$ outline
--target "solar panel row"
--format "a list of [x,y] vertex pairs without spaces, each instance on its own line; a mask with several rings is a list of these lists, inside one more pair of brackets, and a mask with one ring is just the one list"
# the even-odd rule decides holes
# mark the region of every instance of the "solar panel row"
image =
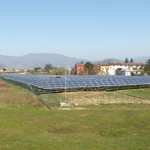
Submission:
[[[100,76],[96,75],[85,76],[73,75],[67,75],[66,78],[65,77],[64,75],[58,76],[37,75],[31,75],[13,74],[7,74],[3,77],[6,78],[17,81],[22,83],[29,84],[30,84],[39,88],[48,89],[52,89],[69,88],[74,88],[93,87],[101,87],[116,86],[135,85],[143,85],[150,84],[150,76],[112,76],[104,75]],[[66,80],[66,82],[65,83],[65,78]]]

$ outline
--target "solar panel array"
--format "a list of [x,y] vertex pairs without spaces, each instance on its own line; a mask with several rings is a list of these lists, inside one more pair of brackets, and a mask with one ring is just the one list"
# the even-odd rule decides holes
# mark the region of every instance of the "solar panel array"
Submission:
[[[40,75],[33,75],[15,74],[5,74],[4,77],[5,78],[20,82],[25,84],[29,84],[39,88],[48,89],[64,89],[65,87],[68,88],[76,88],[95,87],[101,87],[118,86],[122,86],[141,85],[145,85],[150,84],[150,76],[115,76],[101,75],[103,76],[95,75],[87,75],[83,76],[75,75],[66,75],[66,77],[63,75],[58,76]],[[66,83],[65,81],[66,78]]]

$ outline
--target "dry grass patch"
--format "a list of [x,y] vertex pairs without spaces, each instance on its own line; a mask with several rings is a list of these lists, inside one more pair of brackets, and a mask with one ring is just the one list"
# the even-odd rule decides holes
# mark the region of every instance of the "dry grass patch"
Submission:
[[5,107],[12,106],[12,105],[17,107],[26,106],[34,108],[45,108],[38,100],[36,96],[29,92],[23,89],[16,86],[10,85],[1,80],[0,81],[0,107]]
[[[78,92],[67,92],[67,101],[68,105],[73,106],[84,106],[89,105],[106,104],[129,104],[127,103],[139,104],[143,103],[144,104],[150,104],[150,101],[148,96],[147,99],[143,99],[139,97],[135,97],[133,93],[132,96],[124,94],[119,91],[112,92],[96,91],[80,91]],[[61,102],[65,102],[65,93],[59,93],[59,94],[55,96]]]
[[8,93],[12,88],[12,87],[4,82],[5,81],[0,80],[0,94]]

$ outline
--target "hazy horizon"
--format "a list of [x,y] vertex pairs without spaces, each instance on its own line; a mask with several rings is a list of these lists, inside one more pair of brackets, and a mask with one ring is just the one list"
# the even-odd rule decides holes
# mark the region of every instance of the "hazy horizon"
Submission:
[[102,60],[107,58],[124,59],[126,57],[131,58],[135,57],[146,56],[150,54],[150,28],[149,30],[150,22],[150,0],[139,1],[141,0],[115,0],[113,1],[109,0],[105,1],[99,0],[76,0],[71,1],[67,0],[59,0],[55,1],[49,0],[28,0],[24,1],[16,0],[5,0],[7,1],[0,0],[0,18],[1,22],[0,26],[1,30],[0,41],[0,55],[9,56],[22,56],[31,53],[55,53],[65,55],[65,56],[79,58],[93,60]]

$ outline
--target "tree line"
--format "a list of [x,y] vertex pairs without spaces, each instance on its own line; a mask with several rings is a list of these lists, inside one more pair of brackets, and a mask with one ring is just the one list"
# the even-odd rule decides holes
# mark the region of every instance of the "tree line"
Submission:
[[131,57],[130,62],[129,61],[127,57],[126,56],[125,63],[134,63],[133,59]]
[[[70,74],[68,69],[64,67],[59,67],[61,68],[54,67],[50,64],[49,63],[45,65],[44,70],[44,71],[48,73],[51,72],[55,72],[56,75],[66,75],[64,74],[69,75]],[[34,70],[35,72],[39,72],[41,69],[41,67],[35,67]]]
[[[72,68],[70,72],[70,73],[69,72],[69,70],[64,67],[59,67],[61,68],[54,67],[50,64],[49,63],[45,65],[44,70],[47,72],[53,71],[57,74],[55,75],[64,75],[66,71],[67,76],[69,74],[74,74],[75,74],[75,68]],[[80,75],[95,75],[96,73],[94,69],[94,64],[93,64],[90,62],[86,62],[84,66],[84,70],[80,70],[79,76]],[[147,61],[144,66],[144,72],[148,75],[150,75],[150,59],[148,60]],[[127,57],[126,56],[125,63],[132,63],[134,62],[132,58],[130,60],[130,62],[129,62]],[[6,71],[5,65],[2,65],[0,62],[0,69],[3,69],[3,71]],[[35,67],[34,70],[36,72],[40,71],[41,69],[41,67]],[[83,61],[80,62],[83,63]]]
[[144,67],[144,70],[147,75],[150,75],[150,59],[148,60],[147,61]]
[[[150,75],[150,59],[148,60],[147,61],[144,66],[144,73],[147,73],[145,74]],[[127,57],[126,56],[125,63],[134,63],[133,59],[131,58],[130,62],[129,62]]]
[[[80,75],[96,75],[96,71],[94,69],[94,64],[90,62],[86,62],[84,66],[84,67],[83,71],[81,68],[79,74]],[[81,63],[83,63],[82,60]]]

